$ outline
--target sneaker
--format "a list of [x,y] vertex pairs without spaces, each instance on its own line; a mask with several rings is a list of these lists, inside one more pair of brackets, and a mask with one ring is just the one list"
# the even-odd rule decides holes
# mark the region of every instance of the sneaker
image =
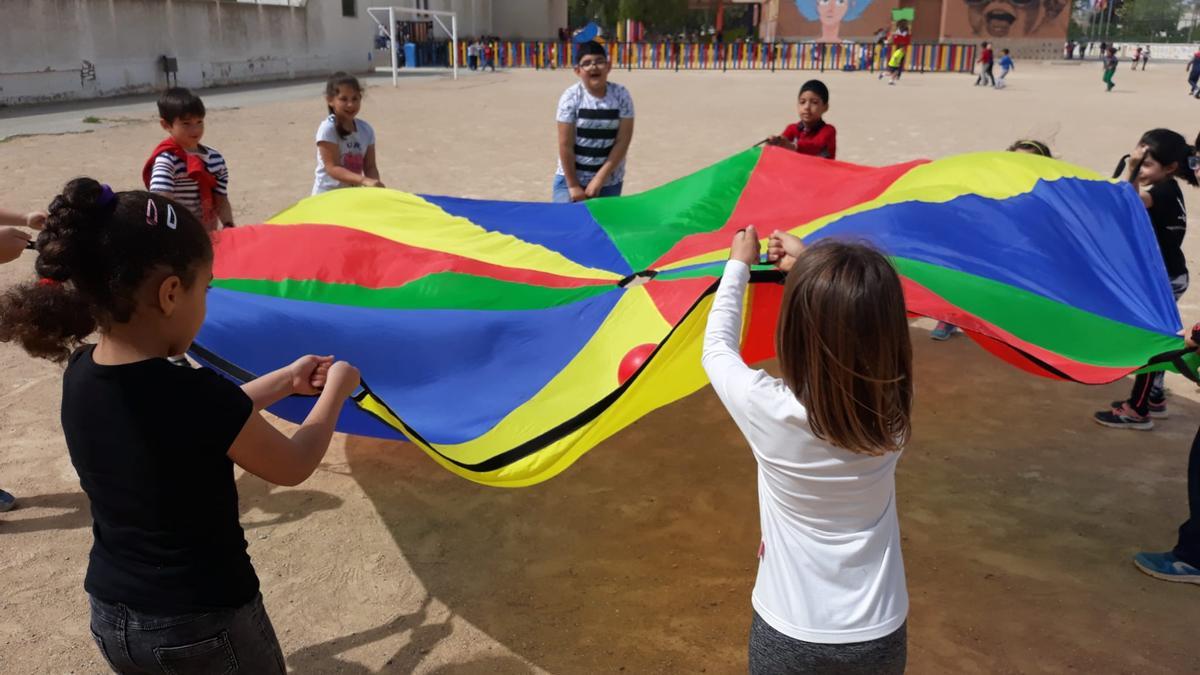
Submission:
[[1179,559],[1171,552],[1156,553],[1142,552],[1134,556],[1134,565],[1142,572],[1152,577],[1163,580],[1176,582],[1200,584],[1200,570]]
[[1111,428],[1120,428],[1138,430],[1152,430],[1154,425],[1152,418],[1139,416],[1127,403],[1121,403],[1121,405],[1110,410],[1095,413],[1094,420],[1098,424]]
[[16,506],[16,500],[14,496],[6,491],[0,489],[0,513],[14,509]]
[[944,341],[949,339],[960,330],[955,326],[946,322],[939,322],[935,328],[931,333],[931,339],[938,341]]
[[[1158,402],[1151,401],[1149,404],[1149,411],[1148,416],[1153,419],[1169,419],[1169,414],[1165,400]],[[1114,410],[1122,407],[1127,401],[1114,401],[1111,406]]]

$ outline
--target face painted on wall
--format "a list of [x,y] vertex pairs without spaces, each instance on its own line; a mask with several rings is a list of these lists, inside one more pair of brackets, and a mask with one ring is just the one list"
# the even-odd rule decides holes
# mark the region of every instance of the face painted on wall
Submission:
[[843,20],[849,7],[849,0],[818,0],[817,5],[820,20],[824,27],[828,27],[832,26],[836,29]]
[[972,30],[977,36],[1000,38],[1033,36],[1045,23],[1057,17],[1066,4],[1066,0],[964,0],[968,9],[968,20]]
[[820,33],[817,41],[824,42],[837,42],[841,41],[840,31],[844,23],[851,23],[857,20],[868,7],[872,4],[873,0],[795,0],[794,5],[802,20],[820,23]]

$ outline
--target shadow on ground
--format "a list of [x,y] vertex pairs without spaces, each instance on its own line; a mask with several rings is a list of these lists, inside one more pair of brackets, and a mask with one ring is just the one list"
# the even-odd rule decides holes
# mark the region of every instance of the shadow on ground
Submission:
[[[1167,549],[1186,510],[1184,476],[1188,448],[1200,416],[1197,404],[1173,397],[1171,417],[1151,433],[1105,430],[1091,423],[1089,413],[1123,394],[1129,382],[1093,388],[1038,379],[991,359],[964,338],[936,345],[914,329],[918,384],[915,437],[899,466],[898,493],[910,593],[910,672],[1195,671],[1200,665],[1190,632],[1162,628],[1200,624],[1200,589],[1153,580],[1135,571],[1129,557],[1139,549]],[[348,465],[429,594],[517,654],[552,672],[743,672],[758,531],[754,465],[740,436],[710,392],[704,391],[637,422],[549,483],[517,491],[483,488],[453,476],[407,445],[359,439],[347,442]],[[442,625],[423,626],[420,613],[289,656],[295,665],[323,663],[328,654],[405,630],[423,631],[384,672],[406,672],[420,662],[421,645],[440,638]]]

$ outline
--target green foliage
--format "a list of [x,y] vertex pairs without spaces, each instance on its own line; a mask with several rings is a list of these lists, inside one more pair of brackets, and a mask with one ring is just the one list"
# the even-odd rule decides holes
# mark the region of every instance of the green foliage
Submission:
[[1191,41],[1190,29],[1193,0],[1112,0],[1114,4],[1110,23],[1107,10],[1092,14],[1086,10],[1090,3],[1077,8],[1076,21],[1072,23],[1069,33],[1070,37],[1076,39],[1082,38],[1097,41],[1104,39],[1117,42],[1180,42]]
[[1178,27],[1186,5],[1180,0],[1130,0],[1117,10],[1117,16],[1114,22],[1119,29],[1122,39],[1164,40],[1173,41],[1179,38]]

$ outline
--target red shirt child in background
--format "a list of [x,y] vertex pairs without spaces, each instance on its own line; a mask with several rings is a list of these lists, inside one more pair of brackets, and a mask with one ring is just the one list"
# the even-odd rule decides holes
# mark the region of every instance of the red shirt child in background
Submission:
[[823,115],[828,109],[829,94],[827,86],[819,80],[811,80],[803,84],[798,97],[797,108],[799,122],[788,125],[781,135],[767,138],[768,144],[780,147],[785,147],[800,153],[832,159],[836,159],[836,128],[822,121]]

